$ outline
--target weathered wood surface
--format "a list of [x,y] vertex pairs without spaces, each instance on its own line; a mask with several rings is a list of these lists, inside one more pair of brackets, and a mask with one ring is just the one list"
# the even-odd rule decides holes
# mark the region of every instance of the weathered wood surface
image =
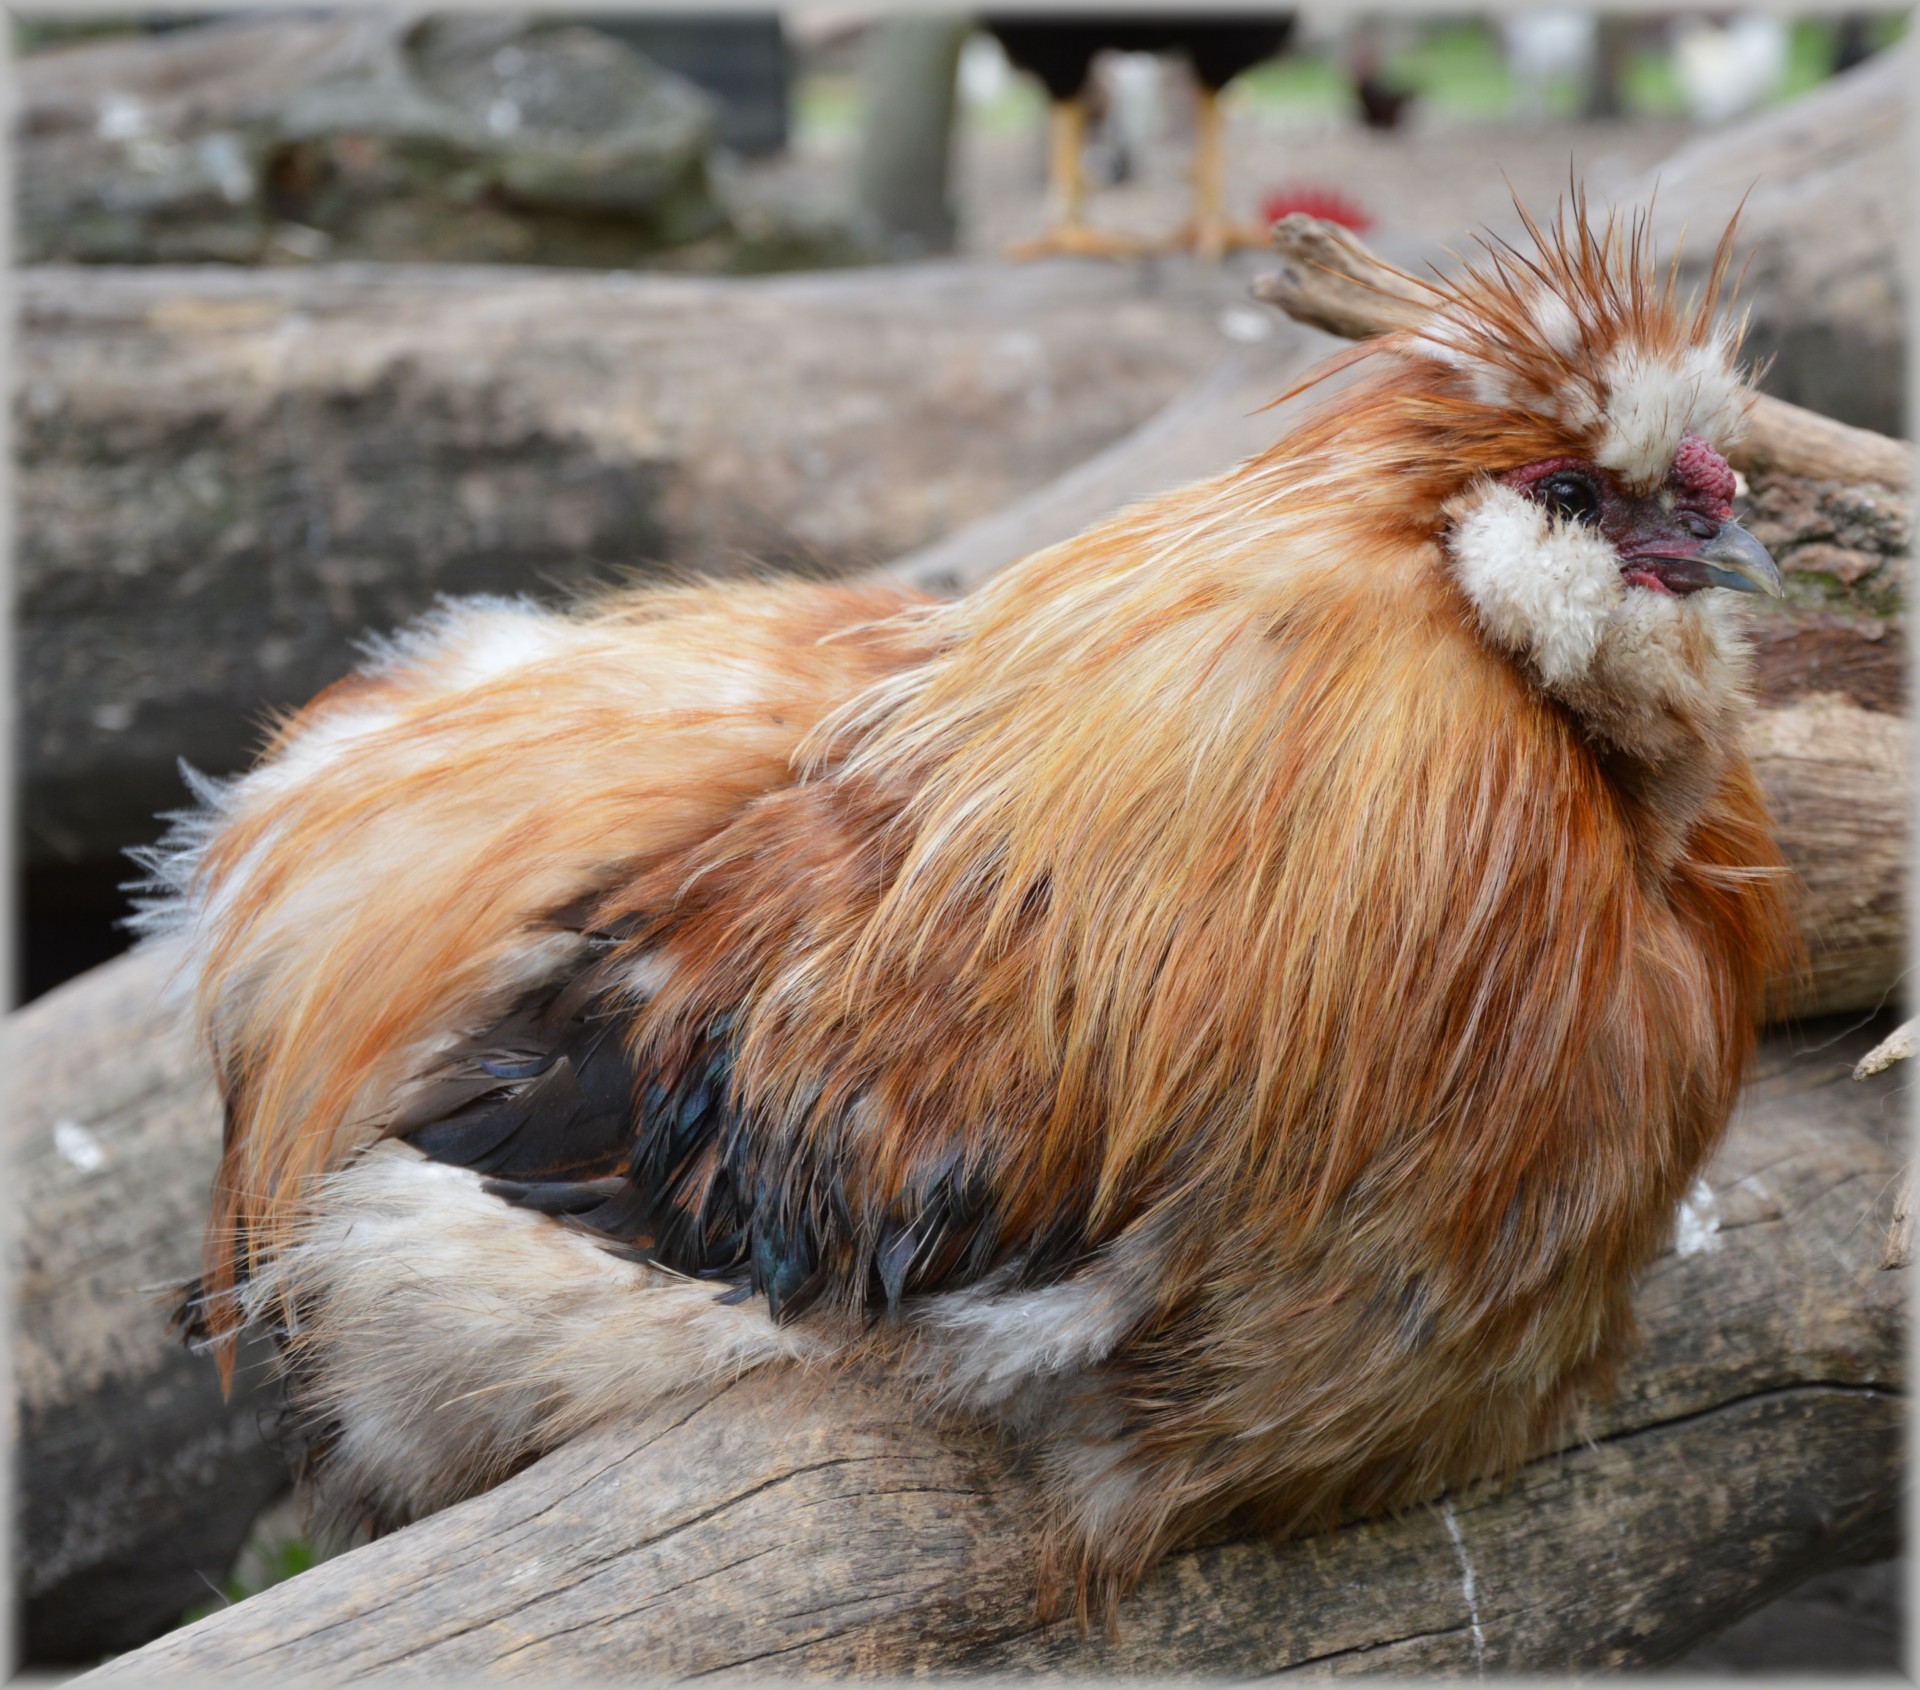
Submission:
[[1618,1397],[1501,1491],[1479,1490],[1395,1521],[1363,1523],[1295,1544],[1219,1543],[1175,1554],[1125,1606],[1114,1637],[1040,1625],[1033,1607],[1032,1490],[999,1449],[958,1428],[909,1425],[885,1388],[766,1373],[569,1446],[494,1491],[175,1633],[84,1678],[89,1685],[230,1673],[339,1684],[384,1671],[485,1679],[863,1676],[994,1671],[1129,1675],[1590,1670],[1661,1662],[1820,1567],[1894,1551],[1901,1489],[1904,1275],[1877,1266],[1900,1158],[1893,1078],[1856,1085],[1848,1070],[1873,1037],[1858,1031],[1798,1052],[1786,1038],[1769,1045],[1731,1136],[1639,1295],[1645,1346],[1625,1371]]
[[[1907,344],[1915,151],[1911,126],[1917,52],[1911,42],[1876,56],[1799,99],[1695,139],[1672,155],[1658,171],[1654,223],[1667,250],[1684,230],[1683,286],[1698,282],[1732,207],[1744,199],[1734,267],[1746,267],[1741,299],[1750,306],[1748,353],[1770,363],[1768,391],[1823,415],[1883,433],[1900,434],[1907,428]],[[1764,432],[1757,430],[1748,450],[1763,450]]]
[[1777,835],[1797,876],[1795,911],[1807,952],[1805,974],[1782,986],[1776,1000],[1782,1012],[1805,1015],[1872,1009],[1896,1000],[1906,968],[1905,945],[1910,855],[1908,833],[1913,800],[1911,728],[1904,716],[1861,709],[1840,694],[1816,693],[1756,714],[1748,732],[1749,749],[1772,811]]
[[1777,559],[1788,597],[1755,603],[1749,619],[1756,649],[1758,695],[1776,704],[1813,692],[1838,693],[1866,711],[1904,711],[1909,694],[1905,622],[1912,563],[1912,495],[1891,491],[1860,478],[1824,479],[1775,471],[1755,471],[1745,496],[1737,501],[1738,515]]
[[[939,594],[956,595],[972,590],[998,570],[1032,552],[1070,537],[1130,504],[1221,471],[1274,443],[1292,414],[1267,408],[1306,370],[1339,347],[1332,337],[1293,325],[1275,326],[1244,306],[1232,320],[1241,340],[1220,354],[1210,368],[1154,416],[1110,446],[1023,497],[887,564],[882,571]],[[1317,392],[1331,393],[1340,383],[1337,377]]]
[[[153,836],[153,813],[181,802],[176,757],[221,774],[245,764],[268,710],[296,706],[351,665],[356,640],[417,614],[441,592],[558,592],[651,571],[720,573],[750,567],[848,570],[901,555],[1062,475],[1156,413],[1218,356],[1221,308],[1256,311],[1225,278],[1060,264],[1023,269],[958,263],[745,280],[446,268],[329,267],[298,271],[36,267],[21,272],[16,399],[16,598],[23,844],[28,862],[91,860]],[[1305,336],[1276,321],[1274,340]]]
[[288,1483],[283,1460],[262,1442],[257,1421],[273,1399],[257,1390],[260,1356],[240,1370],[241,1388],[224,1404],[210,1365],[167,1334],[158,1288],[193,1273],[219,1144],[218,1110],[204,1065],[159,1005],[164,969],[152,955],[129,959],[57,990],[8,1020],[5,1053],[13,1079],[10,1136],[14,1254],[13,1378],[17,1394],[15,1567],[23,1652],[34,1661],[81,1661],[143,1642],[209,1593],[227,1568],[261,1506]]

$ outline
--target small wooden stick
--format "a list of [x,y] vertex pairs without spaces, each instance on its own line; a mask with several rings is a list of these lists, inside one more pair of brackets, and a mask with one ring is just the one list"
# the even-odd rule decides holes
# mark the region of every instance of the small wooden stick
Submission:
[[[1422,283],[1382,261],[1344,228],[1296,212],[1276,223],[1271,236],[1282,267],[1254,281],[1252,294],[1305,324],[1351,339],[1363,339],[1414,326],[1429,307],[1432,297]],[[1914,477],[1909,443],[1855,427],[1770,396],[1758,395],[1744,436],[1727,450],[1731,465],[1749,474],[1775,472],[1825,480],[1873,482],[1899,491],[1912,487]]]
[[1422,284],[1379,259],[1345,228],[1302,213],[1292,213],[1274,224],[1271,238],[1282,267],[1253,281],[1251,293],[1300,322],[1349,339],[1364,339],[1416,325],[1433,303],[1433,297]]
[[1911,1059],[1920,1048],[1920,1016],[1903,1023],[1870,1051],[1854,1066],[1853,1079],[1862,1080],[1878,1074],[1899,1063]]

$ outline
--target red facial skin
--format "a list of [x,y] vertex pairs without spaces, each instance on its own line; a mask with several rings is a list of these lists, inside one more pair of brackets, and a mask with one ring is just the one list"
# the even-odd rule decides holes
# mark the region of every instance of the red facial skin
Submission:
[[1649,492],[1636,494],[1625,487],[1615,475],[1590,461],[1569,457],[1547,459],[1509,472],[1502,480],[1566,519],[1590,523],[1613,546],[1621,559],[1627,584],[1672,596],[1684,596],[1712,585],[1698,553],[1732,520],[1733,472],[1723,456],[1700,435],[1685,435],[1664,481]]

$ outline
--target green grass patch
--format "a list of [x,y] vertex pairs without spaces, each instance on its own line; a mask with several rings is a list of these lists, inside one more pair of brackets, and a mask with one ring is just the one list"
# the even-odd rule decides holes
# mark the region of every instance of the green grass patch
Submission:
[[1287,54],[1264,61],[1234,81],[1227,96],[1234,102],[1262,108],[1343,113],[1352,109],[1354,97],[1345,72],[1331,59],[1321,55]]
[[1495,32],[1480,23],[1438,24],[1385,60],[1384,72],[1390,83],[1412,89],[1423,102],[1459,116],[1492,117],[1506,115],[1513,103],[1515,86]]
[[322,1559],[306,1537],[291,1537],[262,1545],[257,1556],[246,1557],[255,1563],[243,1570],[238,1567],[220,1589],[221,1600],[209,1600],[188,1610],[178,1622],[182,1627],[309,1570]]
[[798,77],[791,92],[791,118],[793,138],[797,145],[812,141],[844,141],[858,134],[864,107],[857,74],[850,72],[817,72]]

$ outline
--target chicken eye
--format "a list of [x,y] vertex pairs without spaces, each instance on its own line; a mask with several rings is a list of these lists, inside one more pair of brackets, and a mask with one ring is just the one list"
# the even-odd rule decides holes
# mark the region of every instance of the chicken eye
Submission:
[[1534,489],[1535,498],[1553,514],[1573,522],[1591,523],[1597,514],[1600,502],[1599,491],[1591,477],[1577,470],[1560,470],[1543,478]]

